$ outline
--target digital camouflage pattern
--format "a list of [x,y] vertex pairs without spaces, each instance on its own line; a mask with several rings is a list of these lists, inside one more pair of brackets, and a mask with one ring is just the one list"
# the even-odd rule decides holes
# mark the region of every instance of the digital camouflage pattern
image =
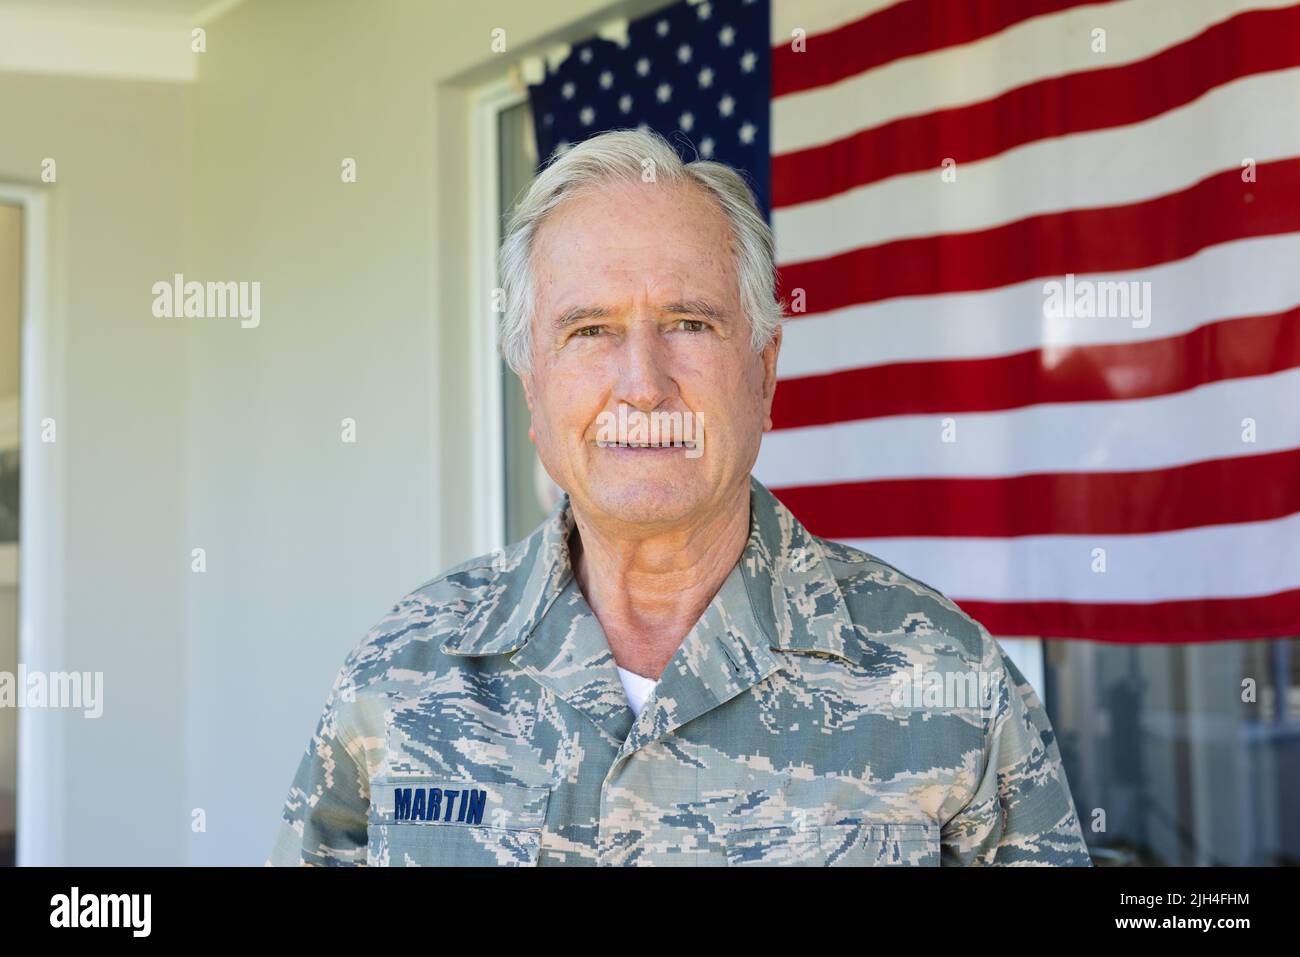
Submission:
[[[292,785],[269,864],[470,865],[1091,865],[1052,729],[1036,694],[988,632],[937,592],[867,553],[812,536],[764,486],[751,478],[751,535],[741,559],[671,660],[638,718],[630,710],[603,631],[575,582],[566,545],[574,523],[567,495],[532,536],[508,548],[462,564],[403,597],[345,660]],[[900,679],[927,673],[953,678],[981,676],[983,696],[900,695]]]

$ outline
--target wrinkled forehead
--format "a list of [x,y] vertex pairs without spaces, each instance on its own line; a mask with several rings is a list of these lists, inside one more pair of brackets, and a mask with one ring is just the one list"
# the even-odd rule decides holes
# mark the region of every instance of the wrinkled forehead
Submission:
[[646,295],[667,300],[705,297],[718,300],[719,308],[732,309],[738,305],[739,293],[730,226],[719,204],[703,187],[688,183],[618,183],[591,185],[560,203],[539,227],[534,248],[533,265],[539,313],[592,304],[584,299]]

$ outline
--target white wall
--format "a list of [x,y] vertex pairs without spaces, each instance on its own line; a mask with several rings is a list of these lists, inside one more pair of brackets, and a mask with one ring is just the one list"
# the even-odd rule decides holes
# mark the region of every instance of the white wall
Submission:
[[[638,15],[656,0],[448,3],[419,0],[260,0],[236,6],[209,23],[195,82],[164,72],[165,82],[0,72],[0,179],[36,185],[45,156],[58,159],[59,182],[50,187],[50,319],[63,330],[65,381],[59,434],[67,483],[57,508],[64,524],[64,629],[48,638],[48,667],[105,672],[105,713],[97,722],[59,711],[23,713],[62,740],[63,756],[24,755],[26,773],[39,776],[58,799],[42,810],[54,840],[39,864],[259,864],[265,858],[295,769],[341,659],[400,595],[478,550],[470,453],[481,414],[471,396],[469,105],[471,91],[545,43],[590,33],[613,13]],[[179,272],[189,280],[261,282],[261,326],[242,330],[235,319],[155,319],[150,286]],[[340,182],[342,158],[357,159],[359,182]],[[340,419],[356,419],[358,443],[340,442]],[[492,29],[506,29],[508,54],[490,51]],[[206,573],[189,571],[193,548],[206,549]],[[191,830],[193,810],[204,811],[206,831]]]
[[[39,185],[42,159],[56,159],[58,181],[49,185],[48,320],[63,329],[62,397],[57,436],[66,469],[61,499],[53,503],[63,519],[62,630],[39,636],[42,668],[104,672],[105,712],[97,721],[69,711],[23,711],[17,716],[48,737],[63,738],[63,758],[52,768],[52,753],[24,755],[25,772],[48,777],[56,799],[34,812],[56,814],[49,829],[56,839],[46,864],[183,863],[185,851],[184,715],[186,670],[182,441],[185,434],[184,333],[152,317],[150,285],[186,259],[186,225],[192,169],[191,86],[177,84],[0,73],[0,182]],[[40,448],[24,447],[24,467]]]
[[[194,272],[202,277],[263,282],[261,328],[196,327],[190,339],[187,542],[208,548],[208,572],[192,579],[190,607],[189,800],[206,811],[208,831],[191,837],[189,859],[193,863],[260,863],[268,852],[286,792],[332,680],[346,653],[402,594],[475,552],[470,437],[482,418],[470,395],[468,91],[514,60],[490,52],[491,29],[503,27],[510,52],[603,6],[595,0],[463,4],[328,2],[245,3],[209,26],[196,89]],[[338,438],[342,417],[356,418],[358,442],[347,446]],[[339,182],[343,157],[358,161],[358,183]]]

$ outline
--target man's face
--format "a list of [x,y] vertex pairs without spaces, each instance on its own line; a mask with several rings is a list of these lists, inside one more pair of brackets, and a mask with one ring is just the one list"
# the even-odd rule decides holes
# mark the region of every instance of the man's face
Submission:
[[[522,379],[532,418],[530,433],[546,471],[584,513],[646,534],[701,522],[733,503],[737,490],[747,484],[763,431],[769,429],[781,330],[760,354],[752,351],[750,322],[741,310],[737,275],[726,216],[704,189],[688,184],[607,184],[565,200],[543,223],[537,234],[533,262],[536,301],[532,329],[532,371]],[[603,445],[624,403],[629,424],[637,421],[636,413],[681,413],[661,420],[702,425],[702,447],[635,448]],[[658,436],[663,441],[693,437],[689,432]]]

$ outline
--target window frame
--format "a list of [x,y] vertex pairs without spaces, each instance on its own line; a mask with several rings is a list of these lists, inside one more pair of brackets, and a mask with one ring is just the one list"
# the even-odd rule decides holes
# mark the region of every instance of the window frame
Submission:
[[472,434],[474,486],[479,492],[474,519],[475,553],[486,552],[505,544],[505,443],[502,396],[503,378],[497,343],[498,313],[494,312],[492,297],[499,284],[497,229],[501,214],[500,198],[499,123],[500,114],[526,101],[528,95],[506,74],[475,89],[471,94],[470,177],[470,218],[473,285],[469,299],[473,321],[471,376],[474,405],[485,413]]
[[[49,201],[44,188],[0,181],[0,202],[22,210],[20,332],[20,535],[18,557],[18,660],[34,670],[57,670],[63,666],[63,529],[62,514],[64,465],[62,444],[40,442],[42,420],[50,418],[62,426],[65,336],[58,315],[47,310],[49,271]],[[22,720],[18,720],[15,840],[18,867],[62,861],[62,832],[63,722]]]

